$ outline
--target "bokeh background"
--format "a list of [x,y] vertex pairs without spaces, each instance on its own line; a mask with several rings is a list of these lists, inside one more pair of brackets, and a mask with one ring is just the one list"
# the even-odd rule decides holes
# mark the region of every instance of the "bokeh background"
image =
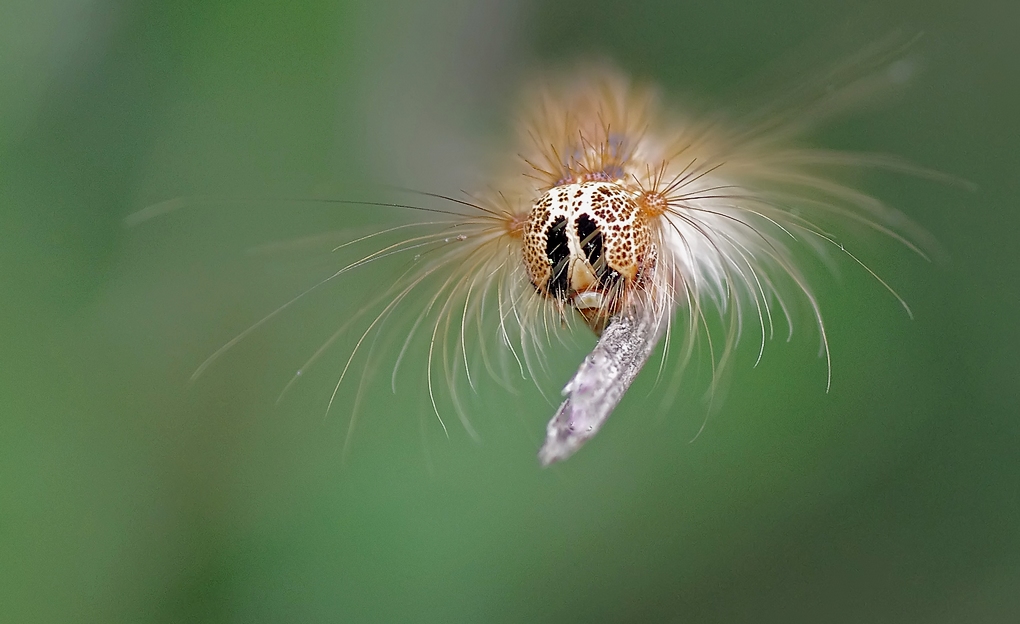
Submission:
[[[1020,254],[1020,49],[1018,4],[1001,0],[712,2],[284,2],[46,0],[6,4],[0,15],[0,621],[13,622],[1009,622],[1020,621]],[[478,164],[505,133],[510,102],[522,76],[547,64],[598,56],[660,83],[668,95],[697,102],[736,102],[765,78],[819,68],[894,31],[925,34],[911,52],[919,68],[906,88],[864,113],[833,123],[815,136],[823,146],[890,153],[973,182],[978,190],[877,173],[860,183],[919,221],[942,243],[946,260],[930,264],[886,241],[864,242],[863,254],[914,308],[912,322],[881,287],[847,261],[818,289],[833,341],[834,380],[828,395],[814,333],[771,342],[759,367],[752,339],[740,349],[724,397],[693,444],[708,409],[695,390],[662,414],[649,374],[642,378],[596,441],[564,465],[541,471],[534,457],[551,405],[524,382],[514,396],[489,382],[471,402],[479,443],[453,421],[448,440],[413,383],[390,394],[387,375],[369,386],[347,451],[348,412],[324,408],[345,353],[332,351],[279,404],[276,398],[293,371],[388,273],[368,270],[312,297],[247,339],[191,384],[188,377],[210,353],[273,308],[330,273],[332,232],[397,222],[400,213],[283,201],[279,198],[394,199],[389,184],[451,194],[485,183]],[[141,208],[178,197],[179,209],[132,228],[123,219]],[[551,362],[563,381],[590,342]],[[350,408],[354,389],[344,389],[337,401]]]

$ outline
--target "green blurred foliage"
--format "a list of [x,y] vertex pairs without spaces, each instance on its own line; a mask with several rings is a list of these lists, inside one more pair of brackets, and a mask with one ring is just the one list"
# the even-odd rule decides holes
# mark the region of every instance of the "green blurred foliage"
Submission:
[[[1018,417],[1020,127],[1016,6],[1002,2],[719,2],[428,3],[119,2],[54,0],[3,8],[0,57],[0,288],[0,620],[14,622],[520,622],[665,621],[688,622],[1012,622],[1020,612],[1020,421]],[[929,265],[891,244],[865,244],[869,261],[914,307],[912,322],[868,275],[843,261],[836,281],[817,272],[834,355],[834,382],[828,395],[812,332],[770,342],[758,367],[752,339],[739,352],[727,387],[697,441],[689,443],[709,412],[697,389],[708,373],[690,370],[691,390],[663,414],[650,375],[642,377],[598,440],[562,466],[540,471],[534,456],[551,405],[524,381],[514,396],[489,383],[470,401],[480,444],[453,421],[446,439],[412,373],[392,395],[385,372],[367,388],[347,452],[348,410],[324,411],[346,348],[333,349],[279,404],[276,397],[294,371],[389,272],[369,271],[313,296],[241,343],[193,384],[188,377],[210,353],[267,312],[331,272],[329,232],[393,222],[400,214],[285,201],[304,197],[393,198],[387,183],[452,194],[472,186],[472,148],[500,137],[509,95],[527,69],[595,54],[661,83],[668,94],[721,102],[781,58],[811,68],[897,28],[926,33],[918,48],[924,69],[894,103],[830,126],[817,139],[828,147],[888,152],[974,182],[978,192],[881,173],[865,178],[866,187],[921,222],[943,244],[949,261]],[[177,198],[180,209],[130,229],[123,219],[143,207]],[[564,379],[586,349],[584,340],[553,360],[554,379]],[[357,383],[338,394],[338,405],[353,405]],[[425,354],[414,354],[404,367],[421,371]]]

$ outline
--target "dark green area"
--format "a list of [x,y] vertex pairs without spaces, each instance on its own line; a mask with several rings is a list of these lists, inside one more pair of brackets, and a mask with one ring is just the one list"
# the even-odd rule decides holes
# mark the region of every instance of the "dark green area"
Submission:
[[[1013,622],[1020,619],[1020,323],[1020,44],[1014,34],[1020,11],[1009,2],[611,2],[593,0],[512,7],[457,2],[376,6],[336,2],[50,2],[7,9],[0,28],[0,482],[0,622]],[[410,353],[394,396],[386,364],[365,390],[354,433],[344,452],[359,375],[338,394],[337,409],[322,417],[349,344],[331,350],[279,404],[275,399],[294,371],[399,265],[367,270],[314,295],[250,336],[191,384],[188,377],[207,356],[262,315],[335,270],[329,249],[344,237],[307,238],[342,229],[365,231],[403,218],[398,211],[285,201],[289,198],[401,199],[387,183],[451,194],[472,186],[466,151],[445,130],[452,123],[479,145],[500,135],[508,98],[524,69],[596,55],[661,84],[668,95],[693,102],[736,101],[755,90],[755,78],[814,70],[895,30],[925,33],[914,49],[922,70],[901,95],[819,132],[823,146],[890,153],[973,182],[978,191],[885,173],[864,176],[861,184],[926,226],[943,246],[947,260],[929,264],[885,241],[869,241],[860,249],[915,310],[912,322],[884,290],[850,262],[840,261],[836,280],[813,270],[830,331],[834,366],[830,393],[812,331],[770,342],[759,366],[754,336],[744,342],[702,435],[704,367],[689,370],[689,390],[666,412],[659,411],[652,375],[644,374],[599,438],[564,465],[541,471],[534,456],[552,407],[525,381],[515,396],[486,381],[468,402],[482,442],[473,442],[452,414],[445,437],[419,384],[426,354]],[[590,346],[583,340],[551,358],[553,390]],[[175,197],[183,208],[127,229],[122,220],[137,210]]]

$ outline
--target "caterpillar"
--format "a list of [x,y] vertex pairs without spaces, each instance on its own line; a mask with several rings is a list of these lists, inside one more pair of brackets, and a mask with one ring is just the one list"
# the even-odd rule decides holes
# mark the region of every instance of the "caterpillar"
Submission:
[[[715,367],[723,370],[739,338],[753,327],[759,337],[758,360],[781,317],[793,333],[794,307],[810,311],[831,382],[831,359],[821,307],[801,267],[804,256],[845,255],[883,285],[910,314],[906,302],[833,233],[842,224],[861,226],[898,241],[922,256],[923,231],[900,212],[831,176],[833,169],[876,166],[913,173],[927,173],[887,156],[847,153],[804,146],[804,133],[857,97],[903,75],[904,67],[894,64],[863,72],[835,90],[828,81],[808,103],[743,119],[686,114],[666,104],[655,87],[635,82],[610,64],[598,64],[544,75],[523,93],[511,156],[493,173],[488,188],[457,198],[424,192],[442,207],[379,203],[411,209],[427,217],[354,238],[337,249],[369,244],[373,250],[338,268],[323,284],[386,257],[406,258],[405,269],[338,329],[296,374],[291,384],[340,337],[353,337],[353,344],[337,379],[326,412],[355,368],[356,359],[396,316],[406,316],[393,366],[394,380],[406,354],[420,342],[426,352],[427,389],[432,409],[446,430],[436,394],[444,385],[465,428],[474,435],[469,416],[458,398],[458,381],[474,386],[482,370],[501,382],[511,367],[525,377],[538,377],[545,351],[563,332],[590,331],[599,341],[564,389],[565,400],[551,421],[539,457],[543,466],[568,458],[598,431],[660,342],[677,352],[675,366],[682,369],[702,336],[708,340]],[[223,346],[196,370],[196,377],[221,354],[288,306],[289,302]],[[712,339],[708,318],[721,321],[723,336]]]

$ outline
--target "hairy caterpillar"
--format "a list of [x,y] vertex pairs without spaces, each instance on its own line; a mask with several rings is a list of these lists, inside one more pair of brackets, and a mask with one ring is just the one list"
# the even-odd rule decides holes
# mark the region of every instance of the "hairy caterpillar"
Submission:
[[[685,116],[663,105],[655,88],[633,83],[617,69],[601,65],[541,78],[522,100],[514,158],[493,175],[490,188],[460,199],[424,193],[445,203],[439,208],[392,204],[428,215],[426,220],[398,225],[351,240],[340,247],[371,245],[373,250],[338,268],[320,286],[384,257],[405,257],[406,269],[341,326],[300,369],[288,387],[340,337],[356,337],[331,395],[327,413],[363,353],[396,314],[408,318],[393,365],[394,380],[406,354],[420,340],[427,352],[427,388],[432,409],[446,429],[436,396],[439,386],[447,387],[455,410],[470,433],[473,427],[458,397],[458,379],[473,387],[481,370],[501,381],[510,367],[533,379],[542,366],[543,351],[557,334],[584,325],[601,340],[563,392],[567,398],[551,422],[540,458],[544,465],[567,457],[597,432],[659,342],[679,346],[678,368],[689,359],[699,336],[708,334],[709,316],[721,319],[726,333],[710,347],[715,365],[721,370],[742,333],[752,326],[760,337],[758,359],[780,315],[793,333],[792,306],[805,306],[813,317],[831,379],[829,347],[820,306],[799,266],[798,254],[844,253],[881,283],[910,313],[905,302],[831,233],[830,224],[856,223],[892,238],[924,256],[914,242],[925,235],[904,216],[867,194],[834,180],[829,174],[833,167],[872,166],[923,173],[892,158],[807,148],[797,143],[804,131],[880,83],[901,78],[905,67],[887,64],[874,71],[862,71],[837,89],[823,83],[822,94],[806,104],[744,120]],[[201,365],[195,375],[248,334],[287,308],[291,301],[232,339]]]

